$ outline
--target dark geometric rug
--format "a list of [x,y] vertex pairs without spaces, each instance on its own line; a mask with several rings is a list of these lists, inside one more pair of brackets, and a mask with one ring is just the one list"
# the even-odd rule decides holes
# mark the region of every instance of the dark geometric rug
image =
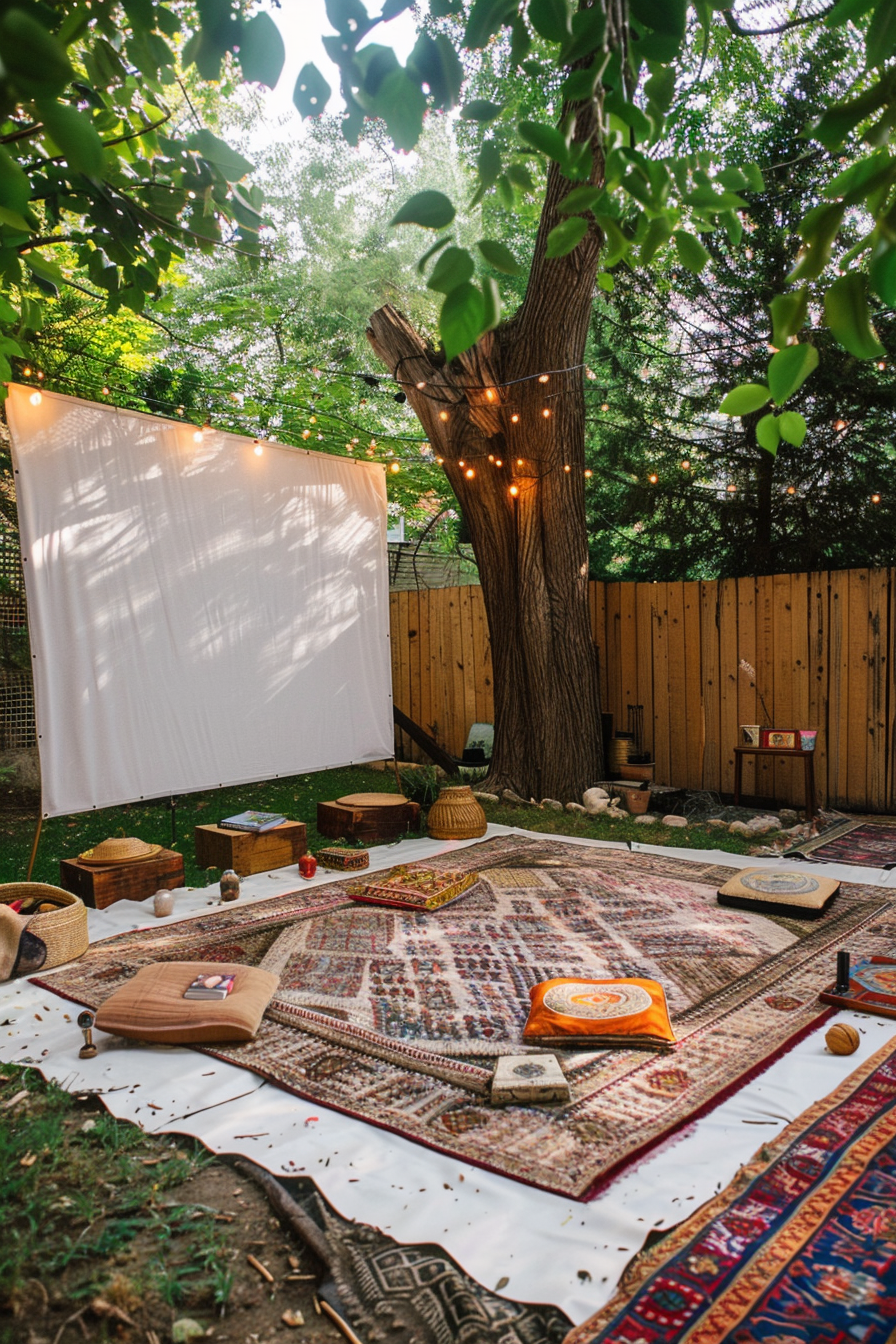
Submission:
[[[342,1332],[371,1344],[458,1344],[562,1344],[571,1322],[557,1307],[530,1305],[497,1295],[470,1277],[437,1245],[402,1244],[370,1225],[350,1221],[340,1216],[321,1198],[310,1180],[280,1180],[256,1164],[240,1158],[234,1164],[239,1173],[255,1181],[265,1192],[276,1214],[318,1259],[324,1271],[316,1291],[324,1311],[349,1329]],[[503,1278],[497,1287],[504,1288],[509,1281]]]
[[896,1046],[891,1042],[855,1071],[835,1092],[807,1110],[743,1167],[729,1187],[651,1248],[640,1253],[625,1272],[612,1302],[568,1335],[566,1344],[684,1344],[891,1344],[896,1336]]
[[[243,907],[224,907],[194,920],[124,935],[93,945],[78,962],[39,981],[48,988],[94,1008],[143,965],[158,960],[215,960],[267,965],[281,976],[280,988],[254,1041],[206,1051],[255,1072],[298,1094],[473,1164],[568,1196],[586,1199],[619,1168],[683,1126],[766,1066],[830,1011],[816,997],[833,979],[836,951],[846,946],[856,958],[888,953],[896,943],[896,906],[878,889],[844,883],[828,912],[812,924],[719,907],[716,892],[732,871],[699,861],[584,847],[544,837],[501,837],[420,865],[479,872],[480,882],[454,903],[428,915],[352,903],[340,882]],[[569,1103],[491,1107],[488,1096],[495,1055],[519,1053],[532,985],[549,978],[570,975],[598,978],[648,976],[664,984],[678,1043],[670,1055],[634,1050],[559,1052],[573,1094]]]
[[788,857],[810,858],[813,862],[817,861],[848,864],[879,869],[891,869],[896,867],[896,826],[857,822],[845,827],[838,826],[839,833],[832,836],[820,835],[812,841],[803,843],[796,849],[788,852]]

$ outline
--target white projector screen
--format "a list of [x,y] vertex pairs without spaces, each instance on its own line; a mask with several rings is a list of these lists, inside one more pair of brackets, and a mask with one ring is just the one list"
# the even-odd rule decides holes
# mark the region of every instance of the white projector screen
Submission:
[[260,457],[247,438],[13,385],[8,405],[29,618],[44,815],[53,816],[128,802],[388,757],[393,755],[385,484],[383,466],[265,443]]

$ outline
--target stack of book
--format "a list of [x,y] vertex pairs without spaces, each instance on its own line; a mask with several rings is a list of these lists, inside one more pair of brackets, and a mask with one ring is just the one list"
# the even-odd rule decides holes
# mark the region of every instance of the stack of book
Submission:
[[258,833],[262,833],[284,823],[286,819],[282,814],[250,810],[243,812],[221,820],[218,824],[220,828]]

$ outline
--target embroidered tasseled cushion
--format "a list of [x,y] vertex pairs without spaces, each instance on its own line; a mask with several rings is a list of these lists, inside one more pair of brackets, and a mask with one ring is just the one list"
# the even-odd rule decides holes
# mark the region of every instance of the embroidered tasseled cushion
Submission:
[[717,891],[720,905],[750,910],[759,913],[786,915],[807,919],[816,919],[824,913],[839,890],[840,882],[834,879],[793,869],[753,868],[739,871]]
[[[214,962],[156,962],[141,969],[98,1008],[95,1026],[100,1030],[133,1039],[163,1043],[206,1043],[222,1041],[247,1041],[255,1036],[266,1008],[279,984],[279,976],[251,966]],[[182,995],[194,979],[205,974],[234,974],[234,988],[225,1000],[185,1000]]]
[[530,990],[531,1008],[523,1034],[527,1042],[570,1048],[603,1047],[667,1049],[677,1042],[670,1023],[663,987],[655,980],[636,978],[594,980],[569,977],[552,979],[539,983]]

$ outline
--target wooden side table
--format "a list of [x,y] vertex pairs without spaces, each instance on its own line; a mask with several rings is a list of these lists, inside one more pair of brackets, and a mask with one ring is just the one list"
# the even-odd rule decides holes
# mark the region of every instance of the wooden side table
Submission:
[[814,771],[814,751],[797,748],[763,747],[748,745],[735,747],[734,804],[739,804],[741,791],[743,759],[745,755],[768,756],[803,760],[805,773],[806,819],[809,820],[818,813]]

